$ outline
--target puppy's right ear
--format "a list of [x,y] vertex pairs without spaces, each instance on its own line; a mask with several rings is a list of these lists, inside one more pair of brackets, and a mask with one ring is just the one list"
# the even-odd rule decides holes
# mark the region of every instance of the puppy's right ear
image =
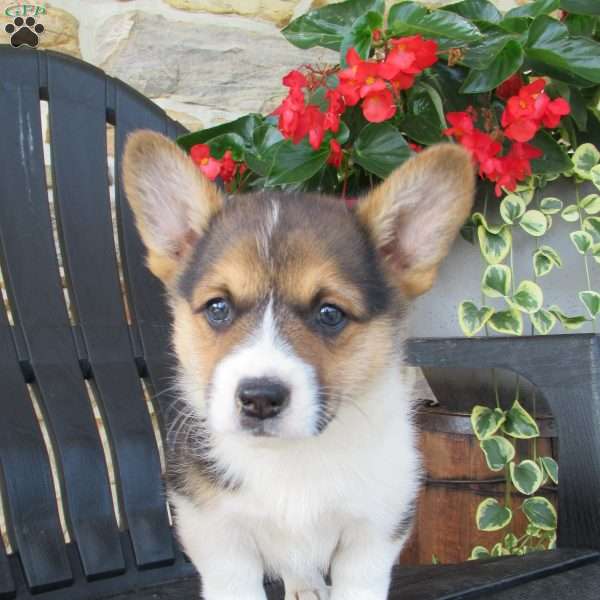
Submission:
[[138,131],[129,136],[125,148],[123,160],[123,181],[126,194],[134,213],[137,227],[148,252],[147,263],[150,270],[166,284],[170,283],[186,255],[204,232],[211,218],[222,208],[223,199],[217,187],[203,175],[195,164],[174,142],[162,135],[151,131]]

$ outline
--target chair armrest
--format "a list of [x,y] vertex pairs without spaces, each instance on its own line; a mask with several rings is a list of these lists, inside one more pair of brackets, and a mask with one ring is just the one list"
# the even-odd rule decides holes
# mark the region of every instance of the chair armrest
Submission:
[[501,338],[458,338],[410,339],[407,346],[407,363],[421,367],[503,368],[518,373],[535,385],[548,402],[556,419],[560,443],[559,528],[559,547],[583,547],[600,549],[600,433],[600,336],[591,334]]

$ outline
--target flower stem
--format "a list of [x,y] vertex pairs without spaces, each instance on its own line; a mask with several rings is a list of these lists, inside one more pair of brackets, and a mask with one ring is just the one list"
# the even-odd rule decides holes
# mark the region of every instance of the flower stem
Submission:
[[[579,182],[575,182],[576,200],[580,224],[580,228],[583,232],[584,229],[582,211],[580,207],[580,185]],[[589,268],[587,252],[583,256],[586,275],[587,289],[591,291],[592,290],[590,273]],[[592,317],[592,329],[595,334],[596,332],[596,321],[595,317]]]

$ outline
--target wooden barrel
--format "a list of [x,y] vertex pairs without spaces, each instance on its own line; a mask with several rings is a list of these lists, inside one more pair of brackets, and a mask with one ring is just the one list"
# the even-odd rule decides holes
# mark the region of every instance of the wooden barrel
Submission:
[[[416,521],[412,536],[401,555],[401,564],[431,564],[433,555],[443,564],[462,562],[468,558],[473,547],[479,544],[489,549],[507,533],[512,531],[519,536],[526,529],[526,519],[518,508],[525,497],[513,489],[512,502],[514,515],[513,524],[506,529],[498,532],[482,532],[477,529],[475,520],[476,508],[485,497],[493,497],[503,501],[505,489],[503,472],[496,473],[489,470],[477,439],[472,431],[469,414],[433,408],[424,408],[418,412],[418,424],[421,432],[420,445],[423,456],[425,479],[418,502]],[[557,441],[554,421],[551,416],[537,416],[541,437],[537,439],[537,456],[557,456]],[[516,460],[528,459],[533,440],[519,440],[516,445]],[[556,507],[557,491],[551,482],[543,487],[539,494],[546,496]]]

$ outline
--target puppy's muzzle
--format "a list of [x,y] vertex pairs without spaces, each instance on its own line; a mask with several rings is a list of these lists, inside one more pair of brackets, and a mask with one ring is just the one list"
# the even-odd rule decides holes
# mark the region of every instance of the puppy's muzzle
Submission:
[[251,425],[255,423],[276,417],[287,407],[290,401],[290,389],[278,379],[262,378],[250,378],[242,380],[238,386],[236,396],[241,415],[246,425]]

